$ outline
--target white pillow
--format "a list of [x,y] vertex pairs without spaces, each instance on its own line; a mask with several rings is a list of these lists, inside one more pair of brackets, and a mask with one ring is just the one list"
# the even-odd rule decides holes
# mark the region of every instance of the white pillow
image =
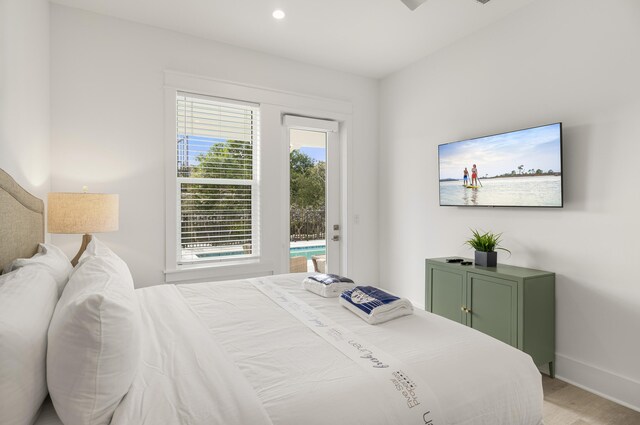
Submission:
[[135,375],[140,360],[141,350],[140,334],[141,318],[131,275],[125,263],[94,237],[66,286],[55,311],[49,331],[49,342],[47,358],[47,378],[50,395],[57,413],[65,425],[87,425],[108,424],[119,402],[128,391]]
[[40,407],[47,394],[46,372],[47,332],[58,298],[58,287],[52,276],[44,268],[34,267],[25,267],[0,276],[0,425],[28,425],[34,423]]
[[65,286],[73,269],[71,265],[70,261],[67,257],[59,248],[52,244],[45,243],[41,243],[36,254],[32,258],[16,259],[10,265],[5,268],[5,273],[26,266],[36,266],[43,267],[51,274],[58,285],[60,295]]
[[119,258],[109,247],[104,244],[93,235],[91,242],[87,246],[84,253],[81,256],[79,261],[94,256],[99,256]]

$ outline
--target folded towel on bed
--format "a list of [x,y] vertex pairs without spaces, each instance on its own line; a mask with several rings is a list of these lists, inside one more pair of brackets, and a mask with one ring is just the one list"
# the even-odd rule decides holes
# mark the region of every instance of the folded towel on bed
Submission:
[[355,283],[350,279],[333,274],[315,274],[317,275],[310,276],[304,279],[302,283],[303,288],[318,295],[325,297],[336,297],[346,290],[352,289],[355,287]]
[[339,301],[342,305],[370,324],[375,324],[382,323],[403,316],[408,315],[413,313],[413,307],[410,301],[404,298],[400,298],[377,288],[370,286],[358,286],[353,289],[343,292],[340,296]]

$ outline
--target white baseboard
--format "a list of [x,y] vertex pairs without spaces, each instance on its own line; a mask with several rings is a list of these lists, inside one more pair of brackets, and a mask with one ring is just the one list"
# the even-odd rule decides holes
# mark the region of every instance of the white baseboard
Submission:
[[629,408],[640,412],[640,382],[577,360],[564,355],[556,354],[556,377],[561,380],[619,404]]

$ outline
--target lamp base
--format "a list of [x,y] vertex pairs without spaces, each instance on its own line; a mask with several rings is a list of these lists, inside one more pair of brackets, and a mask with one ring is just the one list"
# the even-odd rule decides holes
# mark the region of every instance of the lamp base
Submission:
[[77,264],[81,256],[87,247],[89,243],[92,239],[92,235],[88,234],[84,234],[82,239],[82,243],[78,252],[74,258],[71,261],[72,266],[75,267]]

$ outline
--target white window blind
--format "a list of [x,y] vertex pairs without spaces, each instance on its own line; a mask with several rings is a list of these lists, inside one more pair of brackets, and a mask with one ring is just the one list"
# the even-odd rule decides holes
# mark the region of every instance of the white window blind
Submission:
[[236,261],[246,259],[254,259],[259,256],[259,214],[257,149],[259,140],[259,107],[255,104],[186,93],[178,92],[176,105],[177,109],[177,182],[179,206],[178,241],[178,264],[208,261]]

